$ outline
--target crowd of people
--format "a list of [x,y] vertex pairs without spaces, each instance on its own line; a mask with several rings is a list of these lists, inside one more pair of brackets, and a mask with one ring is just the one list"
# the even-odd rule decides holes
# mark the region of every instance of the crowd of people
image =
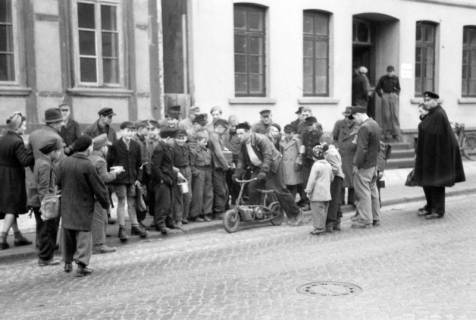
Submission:
[[[357,208],[351,227],[366,228],[380,225],[380,209],[379,184],[390,149],[382,140],[382,129],[367,113],[367,108],[359,105],[347,107],[330,134],[326,134],[309,107],[300,106],[296,112],[297,118],[283,128],[273,121],[271,109],[260,110],[258,123],[239,122],[236,115],[225,116],[220,107],[213,107],[208,114],[196,106],[190,107],[187,117],[182,119],[182,106],[169,106],[164,120],[126,121],[121,123],[117,133],[111,125],[115,114],[111,107],[98,110],[98,119],[84,130],[72,119],[70,105],[64,104],[45,111],[45,125],[30,133],[26,143],[23,137],[26,127],[26,117],[18,112],[8,117],[6,132],[0,138],[0,176],[3,186],[0,195],[0,218],[4,220],[0,236],[0,249],[9,249],[7,239],[10,228],[14,231],[14,246],[32,244],[20,232],[16,219],[30,209],[35,215],[37,231],[38,265],[43,266],[60,264],[54,257],[61,217],[61,241],[65,272],[71,272],[73,261],[77,264],[77,276],[83,276],[92,272],[88,267],[91,253],[110,253],[117,249],[106,245],[106,225],[112,222],[111,207],[115,205],[120,242],[127,242],[130,236],[146,238],[152,229],[166,236],[170,229],[180,229],[186,224],[221,219],[224,212],[234,204],[239,193],[238,178],[257,178],[248,187],[246,201],[253,205],[261,201],[258,189],[273,189],[290,225],[299,225],[303,210],[312,210],[312,236],[341,230],[342,204],[348,204]],[[42,203],[47,195],[61,193],[60,216],[44,220]],[[425,188],[428,203],[421,211],[430,216],[441,206],[441,188]],[[417,153],[416,179],[425,179],[421,163]],[[146,225],[146,215],[152,216],[152,222]],[[130,225],[126,226],[126,207]],[[420,185],[428,187],[428,182],[420,181]],[[464,173],[455,180],[464,180]],[[116,204],[112,200],[113,193],[117,198]]]

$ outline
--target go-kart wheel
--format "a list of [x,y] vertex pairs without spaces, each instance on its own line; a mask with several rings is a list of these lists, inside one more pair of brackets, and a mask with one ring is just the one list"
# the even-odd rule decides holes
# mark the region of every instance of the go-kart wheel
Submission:
[[227,211],[226,211],[223,217],[223,222],[225,230],[230,233],[236,232],[238,229],[240,221],[240,215],[237,209],[231,209]]
[[281,225],[284,219],[284,213],[279,202],[275,201],[277,202],[272,202],[268,207],[272,214],[273,214],[274,218],[271,219],[271,224],[276,226]]

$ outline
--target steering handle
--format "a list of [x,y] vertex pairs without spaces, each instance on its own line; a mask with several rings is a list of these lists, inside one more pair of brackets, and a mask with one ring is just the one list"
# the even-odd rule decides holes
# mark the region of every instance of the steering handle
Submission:
[[256,178],[251,178],[253,179],[245,180],[236,179],[235,178],[236,182],[241,183],[247,183],[259,180]]

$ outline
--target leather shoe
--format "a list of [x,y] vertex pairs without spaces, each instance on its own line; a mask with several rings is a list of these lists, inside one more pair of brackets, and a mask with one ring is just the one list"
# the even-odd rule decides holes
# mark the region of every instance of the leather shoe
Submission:
[[22,246],[31,245],[32,243],[32,242],[22,236],[21,238],[17,239],[14,240],[14,246]]
[[375,227],[380,226],[380,220],[374,220],[372,223],[373,226]]
[[168,235],[168,230],[164,227],[159,227],[157,230],[163,235]]
[[93,254],[103,254],[112,253],[116,251],[117,249],[114,247],[110,247],[106,245],[103,245],[98,247],[93,250]]
[[195,218],[194,222],[195,221],[196,222],[203,222],[206,220],[202,219],[204,218],[199,217]]
[[325,230],[314,229],[314,230],[309,233],[312,235],[320,235],[325,233]]
[[351,226],[351,228],[360,228],[362,229],[369,228],[373,225],[370,223],[362,223],[354,222]]
[[69,273],[71,272],[73,268],[72,263],[65,263],[64,268],[64,272]]
[[423,208],[419,208],[417,212],[417,215],[420,216],[425,216],[430,214],[430,212],[425,208],[427,207],[421,207]]
[[147,238],[147,232],[144,230],[139,226],[132,226],[131,229],[131,234],[133,235],[137,235],[141,237],[142,238]]
[[46,266],[50,266],[59,265],[60,263],[60,261],[53,258],[52,258],[48,260],[44,260],[40,258],[38,261],[38,265],[41,267]]
[[182,225],[183,223],[184,225],[189,223],[188,219],[182,219],[181,223],[182,221]]
[[83,277],[88,275],[92,273],[94,271],[86,266],[78,265],[78,268],[75,276],[78,277]]
[[432,213],[427,215],[426,214],[425,219],[429,220],[434,219],[436,219],[443,218],[444,214],[434,213]]

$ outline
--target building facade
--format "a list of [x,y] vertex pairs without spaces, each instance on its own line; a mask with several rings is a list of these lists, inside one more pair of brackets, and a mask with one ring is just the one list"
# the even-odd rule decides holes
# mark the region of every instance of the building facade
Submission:
[[44,110],[66,102],[72,106],[73,117],[82,124],[91,123],[97,119],[97,111],[104,107],[112,107],[116,113],[115,123],[129,119],[143,119],[160,116],[162,108],[161,73],[160,53],[161,49],[159,30],[161,17],[160,2],[153,0],[0,0],[0,114],[5,116],[15,111],[20,111],[26,114],[31,128],[43,121]]
[[393,65],[400,79],[401,88],[399,113],[401,126],[404,132],[414,132],[418,123],[417,106],[424,90],[433,90],[439,93],[450,120],[464,122],[469,129],[476,126],[476,3],[463,0],[340,0],[336,1],[302,0],[289,1],[277,0],[235,1],[231,0],[188,0],[189,90],[191,103],[207,109],[215,105],[223,106],[226,114],[237,114],[241,120],[256,120],[259,110],[266,107],[273,110],[275,120],[282,124],[290,122],[298,105],[309,105],[326,131],[330,131],[346,106],[351,104],[351,85],[354,66],[366,65],[371,85],[375,86],[380,76],[385,75],[387,65]]

